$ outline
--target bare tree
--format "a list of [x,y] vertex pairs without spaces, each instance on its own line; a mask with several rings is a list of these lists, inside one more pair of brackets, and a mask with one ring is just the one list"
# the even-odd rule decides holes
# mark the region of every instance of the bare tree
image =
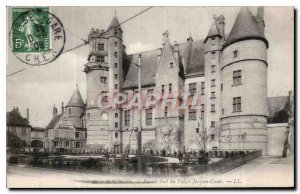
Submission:
[[163,142],[166,146],[167,151],[171,152],[172,151],[171,148],[174,142],[177,138],[175,127],[174,127],[171,123],[168,127],[166,132],[161,134],[161,135]]
[[198,125],[198,127],[196,133],[197,133],[196,140],[202,151],[203,150],[205,152],[207,148],[207,146],[210,140],[210,136],[208,132],[206,127],[204,126],[204,122],[202,119],[201,124],[201,126],[199,122]]
[[245,131],[244,133],[240,133],[238,136],[239,141],[242,142],[242,148],[244,151],[244,143],[246,139],[247,134]]

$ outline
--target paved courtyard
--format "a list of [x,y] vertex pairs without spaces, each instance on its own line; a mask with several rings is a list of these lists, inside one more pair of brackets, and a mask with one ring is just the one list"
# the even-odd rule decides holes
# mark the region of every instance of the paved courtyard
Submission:
[[263,157],[249,163],[240,167],[227,172],[221,175],[199,175],[188,177],[153,177],[117,175],[106,175],[91,171],[87,172],[74,172],[59,170],[20,166],[7,166],[7,187],[24,187],[25,185],[28,187],[70,187],[74,188],[79,187],[133,187],[134,185],[138,187],[143,187],[151,185],[155,187],[163,186],[166,187],[176,187],[176,183],[178,183],[178,179],[180,179],[181,187],[185,184],[191,187],[223,187],[227,186],[232,187],[249,187],[258,186],[262,187],[267,186],[282,187],[293,186],[294,180],[294,158],[290,156],[287,158],[267,157]]

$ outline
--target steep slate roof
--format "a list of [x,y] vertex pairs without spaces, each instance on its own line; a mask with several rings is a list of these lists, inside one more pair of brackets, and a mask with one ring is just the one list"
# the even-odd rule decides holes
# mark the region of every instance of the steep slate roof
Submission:
[[157,50],[155,49],[156,50],[152,50],[140,53],[136,53],[131,55],[127,55],[126,57],[125,64],[128,68],[128,73],[127,73],[123,88],[127,88],[136,87],[138,86],[138,66],[137,66],[133,64],[138,64],[138,55],[140,54],[142,55],[141,62],[142,67],[141,70],[141,82],[142,86],[151,85],[155,84],[155,80],[154,78],[156,73],[157,55]]
[[117,27],[121,29],[121,26],[118,25],[120,25],[118,20],[116,16],[115,15],[111,22],[109,26],[109,28],[113,28],[119,26]]
[[52,119],[45,129],[48,130],[49,129],[53,129],[60,120],[63,115],[63,113],[62,113],[58,115],[52,118]]
[[212,25],[206,38],[205,38],[204,42],[206,42],[208,38],[216,36],[222,36],[222,35],[217,25],[216,21],[215,20]]
[[268,112],[268,116],[269,118],[273,118],[277,112],[278,112],[287,108],[288,106],[289,100],[289,96],[280,96],[278,97],[269,97],[267,98]]
[[[153,50],[147,51],[124,56],[124,64],[123,71],[125,80],[123,88],[133,88],[138,87],[138,67],[133,63],[138,64],[138,55],[140,54],[142,55],[141,62],[142,67],[141,72],[141,82],[142,86],[155,85],[155,78],[157,67],[157,49]],[[204,74],[204,69],[205,57],[204,59],[205,51],[205,46],[202,39],[198,41],[194,41],[188,42],[183,43],[178,46],[181,59],[180,63],[183,63],[183,65],[186,70],[185,76],[196,74]]]
[[14,110],[10,111],[12,112],[7,112],[6,115],[6,125],[26,127],[31,127],[28,122],[27,119],[23,118],[18,111],[14,109]]
[[249,38],[260,39],[264,41],[268,48],[268,42],[265,37],[264,35],[259,29],[257,25],[257,22],[255,18],[252,14],[248,7],[242,7],[237,17],[229,35],[225,43],[223,48],[235,42]]
[[77,87],[70,99],[66,107],[84,107],[84,102],[81,95],[79,90],[78,87]]

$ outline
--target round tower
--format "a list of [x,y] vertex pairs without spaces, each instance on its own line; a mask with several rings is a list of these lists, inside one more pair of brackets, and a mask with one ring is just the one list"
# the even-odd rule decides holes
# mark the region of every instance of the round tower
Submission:
[[267,69],[267,54],[268,42],[264,35],[263,29],[258,24],[262,18],[254,17],[247,7],[242,7],[237,17],[233,27],[229,35],[222,48],[221,83],[221,129],[220,133],[221,141],[220,149],[243,149],[247,150],[258,149],[263,151],[263,154],[266,154],[267,144]]
[[122,30],[116,17],[114,17],[107,31],[103,30],[100,31],[92,29],[89,35],[90,52],[88,56],[88,62],[85,66],[87,97],[86,117],[87,137],[87,144],[88,148],[95,149],[103,148],[108,149],[112,149],[114,146],[114,142],[118,145],[120,145],[120,141],[115,142],[115,138],[119,138],[121,136],[114,133],[119,133],[120,127],[120,114],[119,110],[113,110],[100,107],[109,101],[109,98],[105,99],[106,98],[99,99],[101,94],[108,93],[110,97],[115,92],[119,92],[121,87],[122,79],[123,44],[122,41]]
[[[85,105],[84,104],[82,97],[78,88],[78,86],[77,86],[66,107],[65,106],[65,110],[73,124],[75,128],[83,128],[81,120],[81,116],[84,112]],[[54,114],[56,108],[54,106],[53,113]],[[56,113],[57,115],[57,110]]]

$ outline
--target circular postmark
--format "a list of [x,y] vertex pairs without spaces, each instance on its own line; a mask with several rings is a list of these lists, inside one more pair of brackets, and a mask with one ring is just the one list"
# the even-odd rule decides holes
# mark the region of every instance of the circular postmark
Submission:
[[13,53],[19,60],[26,64],[35,66],[48,64],[58,58],[63,51],[66,40],[65,33],[63,26],[60,20],[53,14],[48,11],[48,8],[12,8],[12,26],[9,35],[10,46]]

